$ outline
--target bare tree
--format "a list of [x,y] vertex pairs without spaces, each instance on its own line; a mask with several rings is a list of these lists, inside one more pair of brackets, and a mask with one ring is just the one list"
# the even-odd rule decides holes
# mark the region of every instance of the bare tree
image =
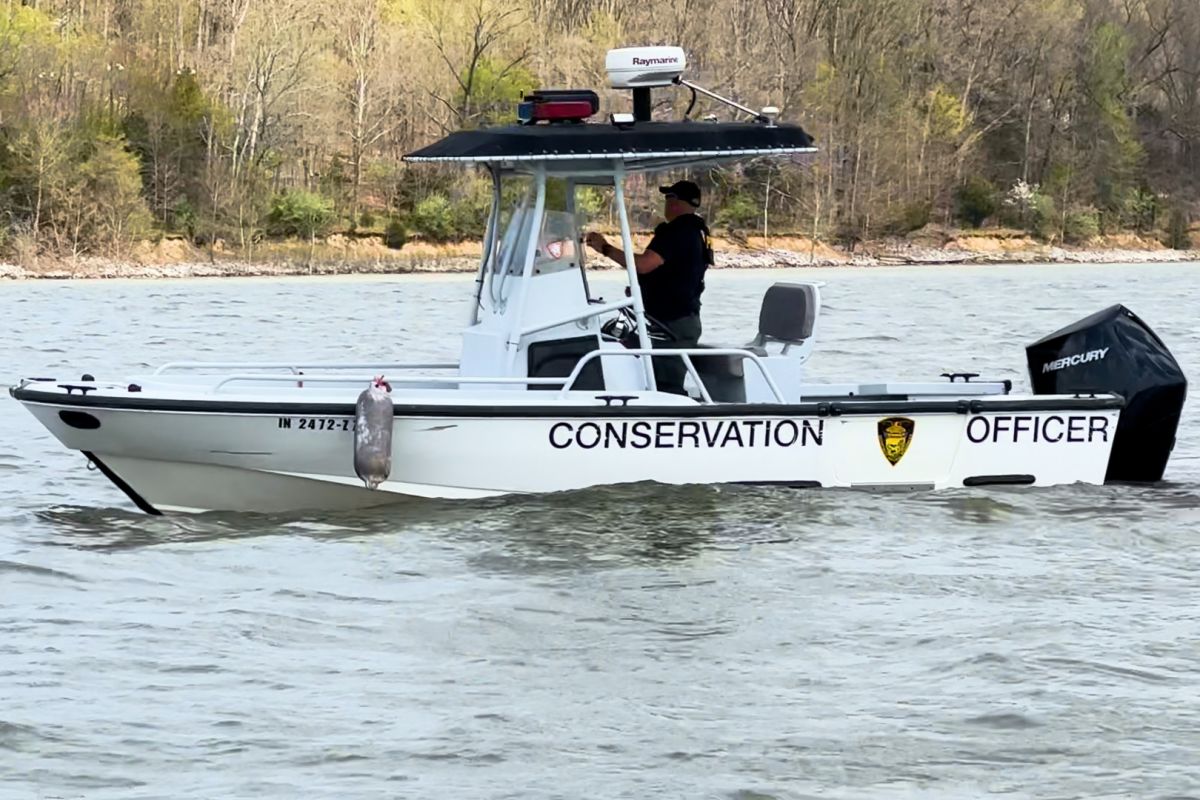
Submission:
[[[435,92],[433,97],[451,112],[458,127],[466,127],[475,122],[482,113],[478,103],[478,81],[484,61],[494,53],[527,22],[527,16],[521,6],[506,0],[472,0],[463,19],[458,19],[451,11],[451,4],[434,3],[424,8],[424,19],[434,47],[452,77],[455,94],[453,100]],[[531,52],[527,44],[515,48],[515,55],[504,59],[494,76],[501,80],[530,58]]]

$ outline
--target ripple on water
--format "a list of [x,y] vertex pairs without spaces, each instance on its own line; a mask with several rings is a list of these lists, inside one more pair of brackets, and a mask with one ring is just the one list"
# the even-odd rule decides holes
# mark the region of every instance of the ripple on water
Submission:
[[1023,714],[1015,712],[999,712],[986,714],[966,719],[965,722],[972,725],[978,725],[996,729],[1013,730],[1039,727],[1043,724]]
[[[0,785],[49,797],[518,797],[524,800],[601,796],[799,800],[803,798],[1194,797],[1198,714],[1194,609],[1200,606],[1200,429],[1197,404],[1189,403],[1165,484],[1151,486],[967,489],[899,495],[754,487],[668,487],[638,484],[559,494],[459,502],[421,501],[347,514],[143,516],[5,395],[0,400]],[[0,313],[24,336],[0,338],[5,382],[17,375],[145,372],[160,360],[294,358],[316,361],[363,358],[382,341],[415,361],[445,361],[469,304],[469,277],[360,280],[15,284],[0,292]],[[765,287],[779,280],[822,279],[827,306],[809,376],[841,381],[894,369],[898,377],[936,375],[968,356],[973,370],[1027,384],[1022,345],[1114,301],[1133,306],[1165,337],[1189,375],[1200,365],[1194,310],[1176,298],[1200,295],[1200,271],[1193,266],[1104,268],[1008,268],[714,273],[706,297],[706,340],[748,341]],[[1027,297],[1030,285],[1052,286],[1059,305],[995,304],[995,297]],[[96,336],[94,308],[120,309]],[[864,327],[864,310],[887,307],[877,328]],[[42,324],[49,302],[61,311],[52,327]],[[388,323],[361,311],[384,303]]]
[[1171,681],[1172,677],[1145,670],[1119,665],[1108,664],[1092,661],[1064,658],[1045,657],[1037,659],[1040,664],[1052,667],[1061,667],[1072,673],[1098,672],[1122,678],[1149,683],[1161,683]]
[[0,559],[0,575],[7,573],[13,573],[55,578],[70,581],[79,582],[83,580],[77,576],[67,572],[46,567]]
[[36,747],[38,742],[59,742],[63,740],[61,736],[34,725],[17,723],[0,720],[0,749],[20,752]]

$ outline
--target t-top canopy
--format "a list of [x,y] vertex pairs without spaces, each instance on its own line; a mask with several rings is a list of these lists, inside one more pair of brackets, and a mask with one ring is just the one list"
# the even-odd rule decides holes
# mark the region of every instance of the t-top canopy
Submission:
[[813,138],[799,126],[783,124],[771,126],[758,123],[719,123],[692,121],[688,122],[640,122],[624,129],[608,124],[576,124],[520,125],[455,132],[428,146],[406,155],[405,160],[415,162],[502,163],[511,162],[605,161],[620,160],[635,167],[638,163],[814,153]]

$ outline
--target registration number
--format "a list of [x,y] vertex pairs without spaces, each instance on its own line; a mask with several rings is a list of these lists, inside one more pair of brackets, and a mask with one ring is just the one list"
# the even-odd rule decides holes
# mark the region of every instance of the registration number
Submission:
[[325,431],[352,431],[354,427],[354,419],[320,418],[288,417],[279,417],[277,425],[278,429]]

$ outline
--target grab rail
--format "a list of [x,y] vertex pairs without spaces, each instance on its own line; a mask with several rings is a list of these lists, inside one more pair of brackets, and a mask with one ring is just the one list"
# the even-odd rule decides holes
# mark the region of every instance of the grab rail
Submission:
[[343,370],[356,369],[368,370],[377,369],[381,370],[414,369],[457,369],[459,364],[431,363],[427,364],[411,363],[392,363],[388,364],[364,363],[339,364],[327,363],[242,362],[170,362],[159,367],[153,374],[159,375],[172,370],[228,369],[286,369],[297,375],[301,369]]
[[[445,384],[552,386],[560,387],[557,399],[564,399],[582,373],[583,368],[594,359],[609,357],[679,357],[683,362],[687,372],[699,389],[703,403],[711,405],[715,402],[701,379],[693,361],[694,356],[736,356],[755,365],[778,403],[785,404],[784,395],[758,355],[749,351],[735,348],[675,349],[664,348],[658,349],[631,348],[618,350],[593,350],[581,357],[570,374],[564,377],[412,376],[387,377],[388,384],[404,385]],[[211,389],[215,393],[234,383],[258,382],[281,383],[371,383],[377,375],[335,375],[294,373],[287,375],[261,374],[243,374],[224,376]],[[368,367],[409,368],[421,368],[420,365],[367,365]],[[194,361],[164,367],[179,366],[188,367]],[[278,368],[291,368],[293,365],[272,365]],[[450,368],[443,365],[435,365],[425,368]],[[352,369],[353,365],[342,365],[341,368]],[[320,365],[297,365],[311,368]]]
[[[388,384],[475,384],[563,386],[569,381],[567,377],[551,378],[519,377],[416,376],[405,377],[387,377]],[[215,394],[230,383],[243,383],[253,381],[295,383],[370,383],[378,376],[305,374],[287,375],[242,374],[227,376],[216,383],[212,390]]]
[[651,357],[681,357],[689,375],[697,385],[703,400],[707,405],[714,402],[691,360],[691,356],[738,356],[755,364],[779,404],[786,404],[783,394],[759,357],[750,351],[734,348],[675,349],[667,348],[646,349],[642,347],[618,350],[593,350],[583,356],[577,363],[560,392],[560,398],[565,396],[578,378],[584,366],[594,359],[612,356]]
[[562,325],[587,319],[623,309],[633,305],[633,299],[624,300],[590,307],[586,310],[555,319],[549,322],[542,322],[523,328],[518,336],[523,337]]

